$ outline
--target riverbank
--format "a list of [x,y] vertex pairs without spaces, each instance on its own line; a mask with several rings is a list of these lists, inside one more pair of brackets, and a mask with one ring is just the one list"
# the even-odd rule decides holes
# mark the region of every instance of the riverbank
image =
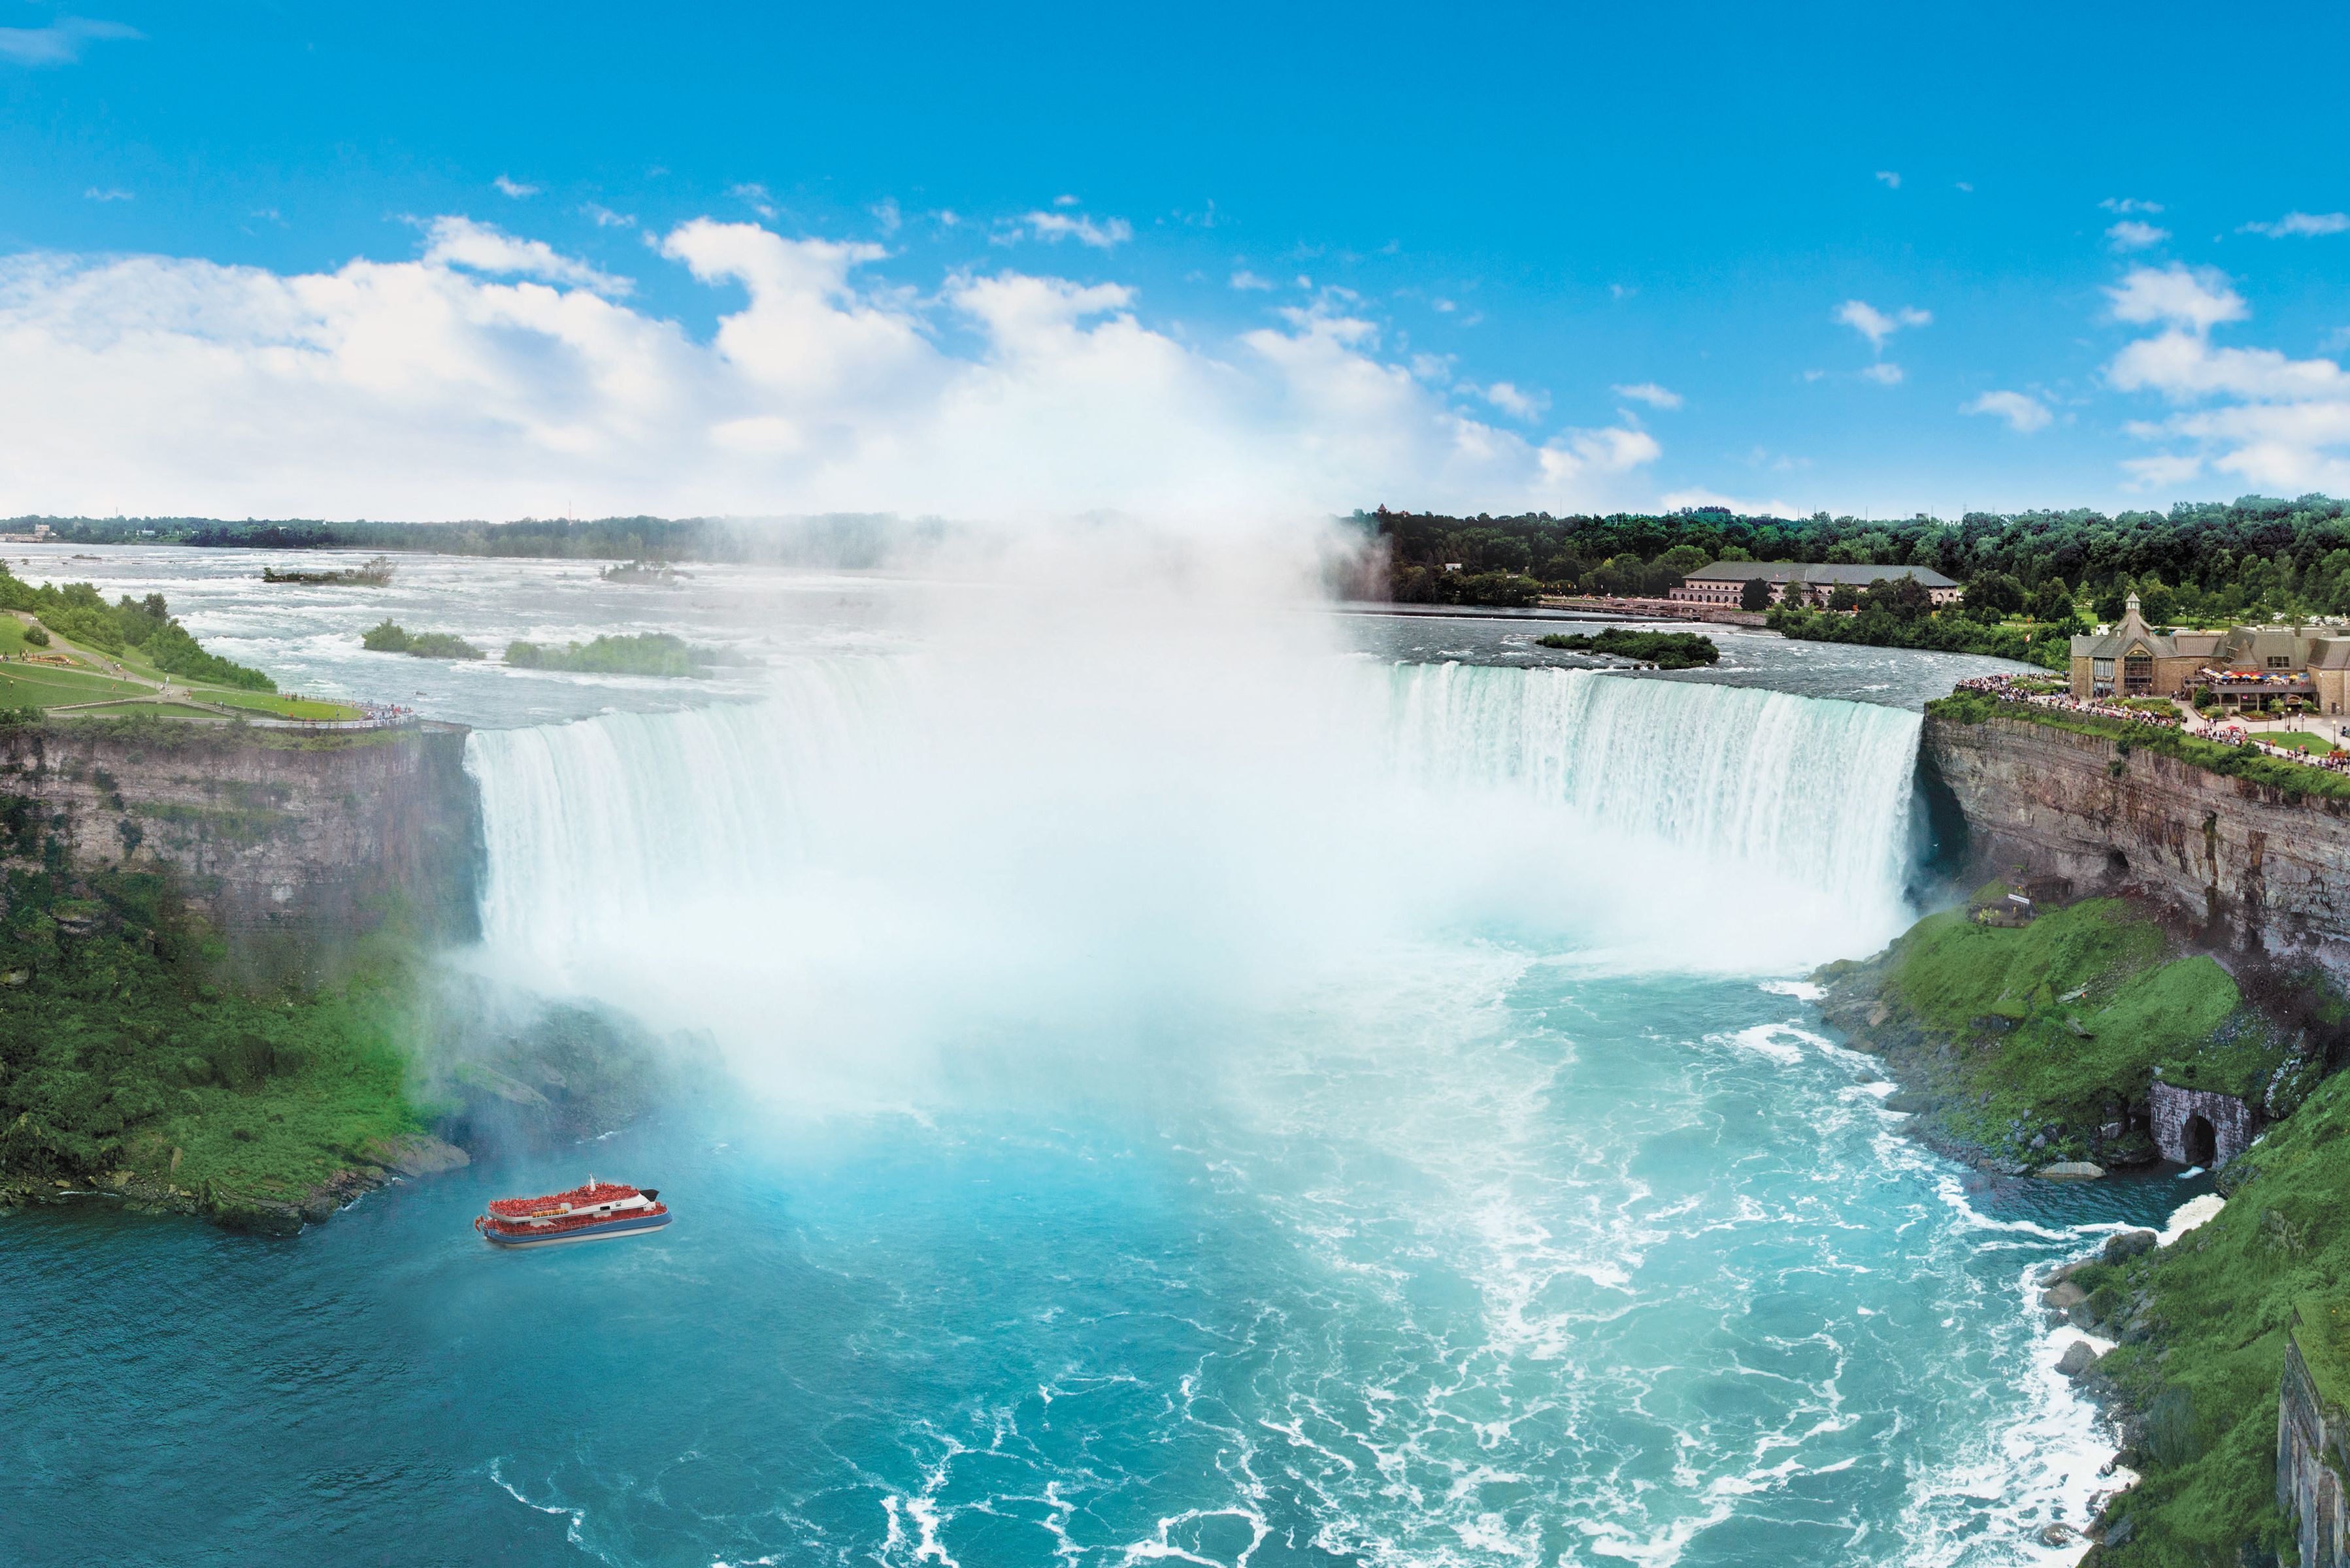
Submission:
[[[2273,1561],[2292,1532],[2277,1496],[2320,1495],[2307,1476],[2279,1475],[2278,1410],[2295,1312],[2337,1293],[2350,1265],[2350,1237],[2334,1198],[2350,1179],[2350,1089],[2328,1070],[2345,1047],[2341,997],[2324,981],[2236,954],[2225,969],[2158,901],[2116,896],[2059,905],[2045,887],[2033,903],[1994,883],[1963,908],[1929,916],[1879,955],[1824,967],[1822,1013],[1856,1048],[1879,1056],[1898,1087],[1885,1105],[1908,1116],[1904,1131],[1938,1152],[2000,1176],[2082,1179],[2186,1157],[2216,1164],[2225,1203],[2205,1224],[2166,1246],[2149,1231],[2118,1236],[2085,1260],[2040,1275],[2042,1307],[2085,1337],[2066,1348],[2059,1368],[2111,1421],[2122,1462],[2144,1479],[2109,1503],[2092,1532],[2091,1563],[2123,1567]],[[2196,1117],[2216,1118],[2216,1146],[2194,1149]]]

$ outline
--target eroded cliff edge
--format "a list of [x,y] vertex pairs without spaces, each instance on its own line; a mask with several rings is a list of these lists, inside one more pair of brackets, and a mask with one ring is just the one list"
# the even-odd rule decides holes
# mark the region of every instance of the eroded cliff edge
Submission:
[[1964,816],[1970,861],[1979,878],[2013,875],[2018,869],[2070,879],[2076,892],[2127,889],[2157,901],[2215,948],[2315,960],[2337,976],[2350,977],[2350,802],[2221,774],[2120,741],[1995,715],[1967,722],[1929,710],[1921,736],[1920,766],[1929,788],[1947,787]]
[[482,832],[477,795],[463,764],[467,730],[452,724],[325,733],[155,722],[51,723],[0,729],[0,815],[11,830],[36,822],[41,854],[61,854],[75,869],[168,867],[191,909],[222,931],[240,958],[257,963],[323,950],[398,918],[430,942],[458,942],[476,936]]

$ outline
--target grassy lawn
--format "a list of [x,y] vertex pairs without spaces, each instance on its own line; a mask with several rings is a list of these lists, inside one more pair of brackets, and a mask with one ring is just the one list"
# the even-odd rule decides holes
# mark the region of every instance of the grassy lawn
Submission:
[[355,720],[365,716],[360,710],[347,704],[322,700],[192,684],[185,689],[200,700],[226,706],[300,720]]
[[[52,633],[52,649],[88,660],[99,670],[119,664],[127,673],[160,682],[167,680],[198,701],[295,720],[348,721],[365,717],[360,709],[331,701],[248,691],[164,675],[133,648],[113,656]],[[20,694],[0,686],[0,706],[45,705],[100,700],[108,696],[151,694],[151,689],[136,681],[103,675],[35,667],[27,672],[16,666],[0,666],[0,674],[88,683],[71,688],[78,695]],[[0,616],[0,653],[26,651],[23,623],[12,616]],[[151,706],[148,711],[183,716],[215,716],[175,704]]]
[[2253,731],[2254,738],[2276,746],[2323,754],[2332,752],[2334,744],[2330,738],[2295,731]]
[[139,683],[82,670],[35,665],[11,663],[0,666],[0,707],[52,706],[150,695],[151,690]]

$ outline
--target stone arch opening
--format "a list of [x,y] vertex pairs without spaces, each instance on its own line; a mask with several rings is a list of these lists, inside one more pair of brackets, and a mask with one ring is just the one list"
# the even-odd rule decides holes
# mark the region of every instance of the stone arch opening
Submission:
[[2188,1165],[2209,1168],[2216,1163],[2217,1147],[2216,1131],[2210,1120],[2199,1114],[2189,1114],[2182,1124],[2180,1137],[2183,1155]]

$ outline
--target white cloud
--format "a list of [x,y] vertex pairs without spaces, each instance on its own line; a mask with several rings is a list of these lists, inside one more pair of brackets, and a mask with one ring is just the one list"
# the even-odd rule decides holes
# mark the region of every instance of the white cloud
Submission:
[[2169,231],[2138,220],[2125,220],[2113,224],[2104,232],[2114,249],[2124,252],[2154,246],[2169,238]]
[[78,60],[86,44],[99,40],[143,38],[136,28],[114,22],[63,16],[46,26],[36,28],[0,27],[0,59],[35,67],[70,64]]
[[1723,507],[1741,516],[1764,516],[1793,517],[1800,514],[1801,509],[1781,499],[1759,500],[1736,498],[1705,488],[1690,488],[1670,492],[1660,497],[1659,505],[1669,511],[1685,508]]
[[753,224],[697,219],[662,236],[657,254],[726,295],[715,331],[705,336],[634,305],[598,272],[538,243],[455,217],[432,222],[420,256],[295,275],[172,257],[24,254],[0,259],[0,427],[11,431],[11,460],[0,472],[0,511],[437,517],[544,514],[569,501],[588,511],[691,514],[873,510],[1015,520],[1097,510],[1243,518],[1350,507],[1371,496],[1422,506],[1565,510],[1621,505],[1661,448],[1648,432],[1620,425],[1532,438],[1468,415],[1381,351],[1378,322],[1307,308],[1239,337],[1196,342],[1143,323],[1131,288],[1007,272],[953,274],[919,288],[861,280],[879,246],[783,237]]
[[2234,292],[2224,274],[2214,268],[2192,269],[2175,262],[2165,268],[2138,267],[2126,274],[2120,285],[2106,289],[2115,318],[2128,323],[2168,322],[2201,335],[2219,323],[2243,318],[2247,311],[2244,300]]
[[2161,202],[2131,198],[2106,198],[2098,204],[2104,209],[2124,216],[2136,213],[2158,215],[2165,210]]
[[560,254],[544,242],[521,239],[462,216],[442,216],[430,223],[424,260],[429,264],[460,266],[492,275],[527,276],[615,295],[629,292],[630,281],[608,275],[582,262]]
[[540,193],[540,187],[514,180],[502,172],[492,183],[498,192],[510,198],[518,200],[526,199]]
[[730,187],[727,193],[742,202],[763,219],[772,222],[779,216],[779,210],[771,192],[762,183],[745,182]]
[[1890,313],[1880,312],[1860,299],[1846,300],[1837,308],[1833,317],[1837,323],[1852,327],[1868,338],[1874,349],[1881,351],[1887,337],[1900,328],[1926,326],[1933,320],[1929,312],[1911,306],[1905,306]]
[[578,209],[581,214],[588,217],[599,227],[635,227],[636,222],[634,216],[619,213],[597,203],[586,203]]
[[1274,289],[1275,285],[1246,269],[1235,270],[1231,275],[1230,286],[1235,290],[1251,291],[1269,291]]
[[1026,214],[1024,221],[1036,237],[1053,243],[1072,238],[1086,245],[1107,250],[1131,239],[1133,231],[1128,221],[1117,217],[1099,223],[1088,215],[1039,211]]
[[2143,490],[2168,488],[2182,484],[2197,478],[2203,471],[2202,462],[2192,456],[2158,456],[2123,461],[2121,467],[2133,477],[2132,488]]
[[1898,364],[1889,361],[1880,361],[1863,369],[1858,373],[1862,379],[1886,386],[1898,385],[1904,379],[1904,372]]
[[1875,178],[1891,189],[1898,189],[1902,182],[1902,177],[1898,172],[1887,171],[1879,171],[1875,173]]
[[1497,381],[1482,389],[1480,395],[1492,406],[1519,420],[1531,421],[1547,410],[1550,400],[1546,394],[1524,391],[1508,381]]
[[2133,438],[2168,444],[2172,451],[2124,463],[2137,486],[2151,489],[2177,485],[2209,471],[2232,474],[2249,485],[2291,493],[2350,484],[2350,374],[2331,358],[2297,359],[2271,348],[2215,346],[2212,328],[2248,317],[2248,308],[2223,274],[2137,268],[2110,291],[2116,319],[2160,328],[2123,347],[2106,369],[2106,379],[2116,390],[2158,394],[2178,410],[2159,421],[2133,421],[2126,429]]
[[1681,396],[1657,383],[1644,383],[1615,386],[1611,389],[1620,398],[1647,404],[1659,410],[1678,410],[1685,401]]
[[2237,232],[2262,234],[2272,238],[2323,236],[2350,231],[2350,213],[2337,213],[2314,214],[2294,211],[2287,213],[2281,219],[2270,223],[2249,223],[2241,226]]
[[1972,193],[1974,190],[1972,183],[1968,182],[1956,182],[1955,188],[1962,192]]
[[2054,418],[2045,405],[2029,394],[2009,390],[1995,390],[1981,395],[1962,408],[1963,413],[1993,415],[2005,420],[2016,433],[2028,434],[2047,427]]
[[92,186],[84,191],[84,199],[103,203],[135,200],[135,192],[120,188]]

